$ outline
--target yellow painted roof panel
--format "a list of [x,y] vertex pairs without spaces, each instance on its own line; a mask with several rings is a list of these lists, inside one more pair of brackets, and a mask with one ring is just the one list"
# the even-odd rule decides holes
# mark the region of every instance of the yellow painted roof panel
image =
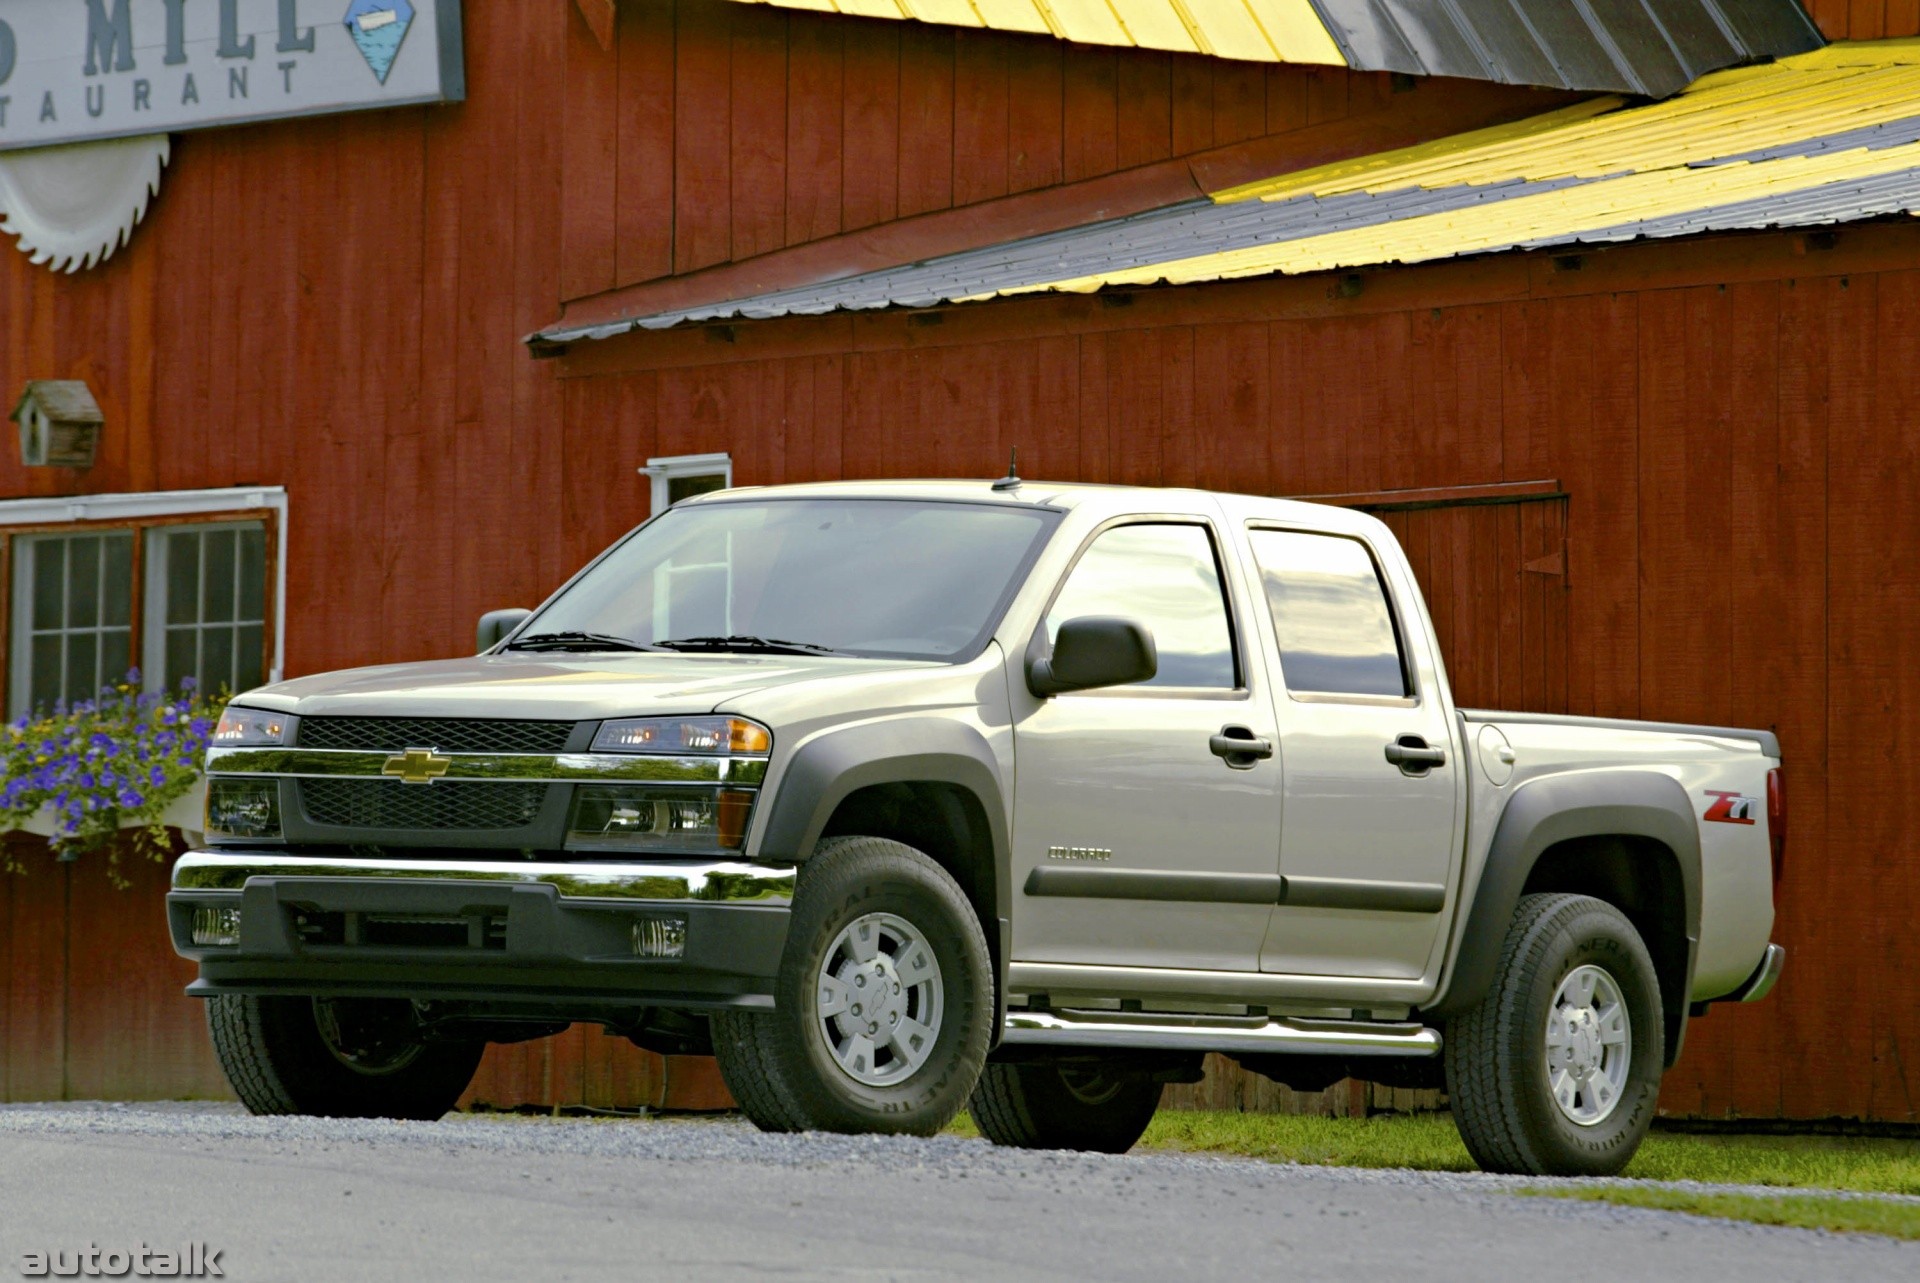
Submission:
[[1210,54],[1231,59],[1345,66],[1347,61],[1310,0],[767,0],[737,0],[789,8],[835,11],[855,16],[902,19],[1033,33],[1047,32],[1078,43]]

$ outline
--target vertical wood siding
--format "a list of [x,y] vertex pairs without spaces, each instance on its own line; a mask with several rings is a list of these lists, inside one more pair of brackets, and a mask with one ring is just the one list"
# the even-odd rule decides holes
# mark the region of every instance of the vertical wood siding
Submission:
[[1920,36],[1920,0],[1803,0],[1803,4],[1827,40],[1875,40],[1888,38]]
[[1439,91],[1394,95],[1388,74],[1234,62],[1194,55],[1073,46],[1048,37],[820,14],[714,0],[624,0],[617,7],[614,48],[604,49],[571,3],[534,8],[565,25],[564,79],[545,86],[518,126],[558,133],[562,151],[561,294],[570,298],[711,266],[917,214],[971,205],[1247,140],[1376,113],[1405,121]]

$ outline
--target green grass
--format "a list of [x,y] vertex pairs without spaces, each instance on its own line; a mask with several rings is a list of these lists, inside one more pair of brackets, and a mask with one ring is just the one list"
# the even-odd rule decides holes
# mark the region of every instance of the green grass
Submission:
[[[1810,1191],[1833,1190],[1872,1194],[1920,1195],[1920,1141],[1876,1138],[1795,1137],[1657,1132],[1649,1136],[1623,1175],[1631,1180],[1765,1186],[1811,1192],[1774,1195],[1674,1188],[1660,1184],[1530,1188],[1518,1193],[1592,1200],[1767,1224],[1920,1239],[1920,1203],[1840,1197]],[[1328,1165],[1468,1172],[1474,1167],[1448,1116],[1404,1115],[1358,1119],[1164,1110],[1157,1115],[1140,1145],[1144,1149],[1233,1154],[1258,1159]]]
[[[1262,1159],[1330,1165],[1470,1172],[1474,1166],[1446,1115],[1392,1115],[1363,1120],[1319,1117],[1162,1110],[1141,1142],[1143,1148],[1233,1154]],[[1920,1195],[1920,1141],[1870,1138],[1696,1134],[1657,1131],[1649,1137],[1623,1175],[1650,1181],[1686,1181]]]
[[1778,1196],[1696,1191],[1657,1186],[1560,1188],[1528,1188],[1516,1192],[1525,1195],[1597,1201],[1772,1225],[1842,1232],[1871,1233],[1906,1239],[1920,1239],[1920,1204],[1869,1198],[1846,1198],[1829,1195],[1791,1194]]

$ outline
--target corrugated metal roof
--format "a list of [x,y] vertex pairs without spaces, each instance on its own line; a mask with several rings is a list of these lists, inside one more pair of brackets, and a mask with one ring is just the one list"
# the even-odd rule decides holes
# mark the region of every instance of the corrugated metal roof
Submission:
[[1491,0],[738,0],[858,16],[1054,35],[1078,43],[1197,53],[1249,61],[1310,63],[1596,91],[1668,95],[1706,72],[1759,58],[1784,56],[1819,47],[1821,38],[1797,0]]
[[1318,7],[1348,63],[1356,67],[1574,89],[1666,96],[1709,72],[1766,56],[1781,57],[1821,47],[1819,33],[1800,4],[1749,0],[1628,0],[1616,3],[1592,3],[1587,0],[1320,0]]
[[1670,101],[1637,107],[1617,98],[1595,100],[1529,120],[1244,185],[1169,208],[843,279],[602,325],[557,327],[537,337],[553,343],[693,321],[949,303],[1046,291],[1083,292],[1113,286],[1193,282],[1427,261],[1472,253],[1774,226],[1809,226],[1920,210],[1920,40],[1829,47],[1770,66],[1715,73]]

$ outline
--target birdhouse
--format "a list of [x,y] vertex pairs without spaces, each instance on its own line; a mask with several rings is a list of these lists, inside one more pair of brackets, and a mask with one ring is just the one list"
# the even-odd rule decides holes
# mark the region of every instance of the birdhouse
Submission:
[[26,465],[84,469],[92,467],[103,416],[86,382],[78,380],[38,380],[28,382],[11,416],[19,427],[22,462]]

